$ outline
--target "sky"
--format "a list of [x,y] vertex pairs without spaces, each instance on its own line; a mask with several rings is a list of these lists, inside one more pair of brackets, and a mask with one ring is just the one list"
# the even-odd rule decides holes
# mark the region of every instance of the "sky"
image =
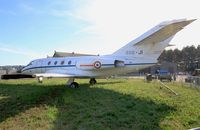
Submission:
[[168,20],[188,18],[186,19],[198,19],[176,35],[171,43],[176,46],[172,48],[178,48],[180,49],[186,46],[195,45],[195,46],[200,45],[200,40],[199,36],[200,32],[200,15],[199,0],[153,0],[149,1],[145,0],[40,0],[0,0],[0,65],[25,65],[33,59],[42,58],[53,55],[54,51],[71,52],[79,53],[96,54],[104,55],[105,54],[111,54],[118,49],[139,36],[148,30],[161,22]]

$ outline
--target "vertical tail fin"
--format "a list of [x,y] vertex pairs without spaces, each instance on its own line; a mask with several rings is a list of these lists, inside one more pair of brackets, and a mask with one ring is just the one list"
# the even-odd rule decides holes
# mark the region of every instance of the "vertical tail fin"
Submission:
[[157,61],[157,59],[165,48],[168,46],[169,46],[170,41],[172,40],[176,33],[183,29],[186,26],[196,20],[190,20],[182,19],[180,20],[176,20],[163,22],[151,29],[139,37],[129,43],[112,54],[117,56],[136,57],[151,57],[151,59]]

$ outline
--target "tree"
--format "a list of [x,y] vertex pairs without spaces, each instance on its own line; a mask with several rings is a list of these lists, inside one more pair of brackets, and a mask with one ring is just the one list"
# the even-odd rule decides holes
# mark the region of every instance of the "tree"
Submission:
[[195,68],[199,67],[200,59],[200,45],[196,46],[198,47],[196,49],[195,46],[191,45],[193,46],[189,46],[185,47],[181,50],[177,49],[173,50],[167,50],[163,51],[163,52],[159,58],[158,61],[161,62],[165,61],[170,62],[176,63],[182,66],[180,67],[182,71],[186,71],[191,72],[189,71],[194,71]]

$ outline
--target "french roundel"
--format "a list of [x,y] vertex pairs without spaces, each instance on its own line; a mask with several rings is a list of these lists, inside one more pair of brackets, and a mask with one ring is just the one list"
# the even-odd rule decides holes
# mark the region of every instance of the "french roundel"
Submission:
[[101,62],[97,61],[95,63],[94,61],[94,66],[96,69],[100,69],[101,67]]

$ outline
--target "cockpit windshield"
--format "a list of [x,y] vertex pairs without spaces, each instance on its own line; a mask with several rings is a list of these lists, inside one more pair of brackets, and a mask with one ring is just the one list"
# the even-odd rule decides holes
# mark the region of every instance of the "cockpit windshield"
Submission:
[[33,63],[33,61],[32,61],[26,66],[31,66]]

